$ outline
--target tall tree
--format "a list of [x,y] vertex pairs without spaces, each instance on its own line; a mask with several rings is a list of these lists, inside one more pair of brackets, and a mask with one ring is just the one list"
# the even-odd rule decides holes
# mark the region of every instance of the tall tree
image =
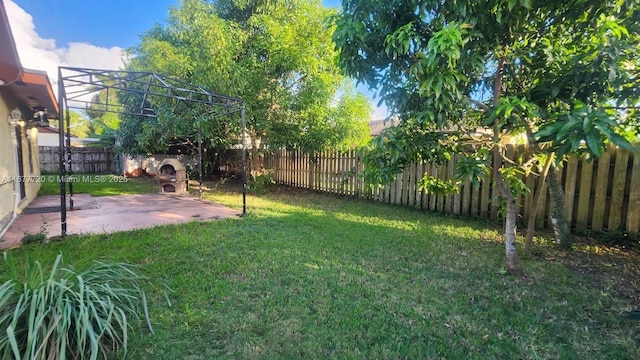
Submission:
[[[69,126],[71,133],[75,136],[79,138],[88,138],[91,134],[91,125],[89,120],[79,112],[71,110],[69,113]],[[58,120],[49,120],[51,126],[57,128],[58,126]],[[66,126],[66,119],[65,124]]]
[[[107,90],[100,90],[92,97],[92,106],[84,111],[90,122],[90,126],[91,134],[97,136],[101,136],[106,134],[115,132],[119,128],[120,116],[115,112],[105,111],[107,100]],[[115,109],[120,109],[120,105],[117,99],[117,94],[114,94],[116,90],[110,90],[111,94],[108,100],[110,111],[119,111]]]
[[[345,144],[362,144],[369,140],[366,126],[370,113],[368,101],[353,91],[353,85],[341,75],[335,61],[336,55],[331,37],[333,29],[327,26],[327,18],[335,12],[322,6],[318,0],[257,1],[233,0],[207,2],[200,0],[184,0],[180,6],[171,10],[167,25],[158,25],[143,35],[141,43],[133,49],[132,69],[157,71],[218,92],[243,98],[246,102],[247,127],[251,150],[252,172],[261,171],[261,153],[265,148],[292,147],[308,152],[314,152],[329,146],[339,146]],[[238,138],[238,119],[224,119],[225,125],[219,130],[230,138]],[[146,131],[128,131],[137,143],[157,141],[157,131],[149,131],[150,137],[139,136]],[[177,134],[168,127],[157,126],[168,136]],[[125,128],[136,129],[126,124],[121,124]]]
[[[560,158],[571,152],[586,151],[598,155],[607,140],[625,146],[630,145],[617,135],[621,126],[620,112],[611,109],[611,103],[628,104],[637,98],[628,82],[637,78],[638,65],[637,48],[638,5],[636,0],[607,2],[585,0],[559,1],[508,0],[450,1],[424,0],[396,1],[368,0],[343,0],[343,13],[335,18],[337,28],[334,37],[340,51],[339,65],[350,75],[377,90],[387,105],[403,119],[398,128],[391,130],[379,141],[368,162],[379,180],[389,179],[411,161],[418,159],[437,160],[447,159],[458,143],[453,131],[460,134],[482,125],[492,128],[493,139],[485,145],[494,158],[493,177],[505,206],[505,246],[507,271],[517,272],[516,239],[517,203],[514,194],[524,185],[513,176],[517,161],[506,157],[502,136],[528,130],[534,141],[550,142]],[[489,151],[478,151],[462,161],[457,170],[476,179]],[[551,135],[558,120],[567,127]]]

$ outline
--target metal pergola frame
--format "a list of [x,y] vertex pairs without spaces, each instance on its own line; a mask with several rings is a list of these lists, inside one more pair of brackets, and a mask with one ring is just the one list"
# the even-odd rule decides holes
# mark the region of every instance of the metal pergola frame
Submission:
[[[58,70],[59,136],[59,144],[61,236],[67,236],[67,201],[66,197],[68,188],[70,210],[73,210],[73,184],[69,179],[72,174],[71,161],[71,142],[69,109],[88,110],[96,110],[91,106],[98,106],[100,111],[142,117],[158,117],[156,110],[148,102],[154,98],[166,99],[187,104],[199,104],[205,106],[208,114],[218,117],[241,112],[242,130],[242,180],[243,184],[242,197],[243,206],[242,215],[246,215],[246,193],[247,187],[245,105],[244,100],[212,92],[177,79],[151,72],[118,71],[60,66]],[[115,101],[116,93],[131,93],[141,96],[141,102],[133,107],[131,104],[123,105]],[[198,126],[198,142],[200,198],[202,198],[202,129]],[[94,96],[102,91],[107,92],[104,100],[95,101]]]

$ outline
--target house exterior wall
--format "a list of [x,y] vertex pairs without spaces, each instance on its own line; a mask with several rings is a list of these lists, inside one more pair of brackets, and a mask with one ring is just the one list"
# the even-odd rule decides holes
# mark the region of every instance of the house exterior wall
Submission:
[[[22,165],[24,177],[19,177],[16,160],[17,154],[15,135],[15,129],[11,127],[8,120],[12,109],[15,108],[15,102],[4,92],[0,92],[0,234],[9,223],[14,214],[15,196],[20,196],[20,189],[16,187],[16,181],[25,181],[25,197],[20,200],[16,213],[20,213],[36,196],[41,184],[37,179],[40,174],[39,163],[39,157],[37,145],[37,136],[26,137],[27,129],[21,128],[22,134],[20,141],[22,148]],[[25,114],[28,109],[19,109]]]
[[38,146],[50,146],[55,147],[59,146],[59,136],[58,134],[50,133],[45,133],[39,132],[38,135]]
[[26,189],[27,201],[22,202],[20,209],[22,209],[28,205],[36,196],[41,186],[41,182],[39,178],[41,174],[39,163],[39,154],[37,140],[37,130],[33,129],[33,135],[27,136],[29,130],[23,128],[22,144],[23,148],[23,167],[25,176],[30,177],[30,181],[25,182]]
[[4,229],[13,214],[14,200],[14,184],[11,180],[15,175],[15,152],[13,148],[13,143],[11,135],[11,128],[8,122],[10,111],[3,97],[0,95],[0,232]]
[[[42,128],[38,128],[37,141],[37,146],[48,147],[59,147],[59,133],[44,132],[48,130],[42,130]],[[72,146],[78,147],[89,146],[93,143],[99,142],[99,138],[79,138],[72,135],[70,141]],[[65,143],[66,141],[66,134],[65,136]]]

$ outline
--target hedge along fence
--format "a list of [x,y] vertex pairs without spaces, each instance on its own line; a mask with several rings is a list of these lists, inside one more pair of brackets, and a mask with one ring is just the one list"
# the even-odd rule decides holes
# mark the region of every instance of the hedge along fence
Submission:
[[[444,180],[452,179],[458,155],[446,164],[417,163],[410,166],[403,172],[399,174],[394,182],[386,186],[370,189],[357,174],[363,170],[362,159],[363,153],[353,150],[344,152],[332,151],[323,152],[313,159],[307,154],[297,151],[278,150],[266,158],[266,166],[273,170],[274,178],[277,183],[290,186],[368,199],[385,203],[404,205],[431,211],[495,219],[499,218],[497,197],[498,191],[489,173],[477,188],[467,182],[461,185],[457,194],[444,195],[428,194],[419,189],[418,182],[425,173]],[[563,165],[561,177],[565,195],[566,214],[576,233],[611,231],[624,231],[636,236],[640,231],[640,144],[636,144],[636,153],[612,147],[599,158],[589,160],[584,156],[580,158],[573,156]],[[539,229],[549,227],[549,196],[542,197],[535,226]],[[531,211],[534,195],[531,191],[518,199],[520,218],[526,221]],[[506,151],[510,158],[521,155],[527,158],[531,151],[524,145],[508,145]],[[529,189],[537,189],[539,179],[536,174],[521,177]],[[548,188],[544,185],[545,194]]]

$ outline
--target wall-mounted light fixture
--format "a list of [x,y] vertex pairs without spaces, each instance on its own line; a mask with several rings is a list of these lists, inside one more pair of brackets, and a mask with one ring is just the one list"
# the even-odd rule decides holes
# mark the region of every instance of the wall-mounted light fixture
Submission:
[[22,115],[21,111],[16,107],[16,108],[11,111],[9,116],[8,121],[11,126],[16,126],[20,120]]
[[35,125],[37,125],[45,127],[49,127],[49,122],[48,118],[47,109],[46,108],[41,106],[38,106],[31,109],[35,112],[33,114],[33,118],[35,121]]

